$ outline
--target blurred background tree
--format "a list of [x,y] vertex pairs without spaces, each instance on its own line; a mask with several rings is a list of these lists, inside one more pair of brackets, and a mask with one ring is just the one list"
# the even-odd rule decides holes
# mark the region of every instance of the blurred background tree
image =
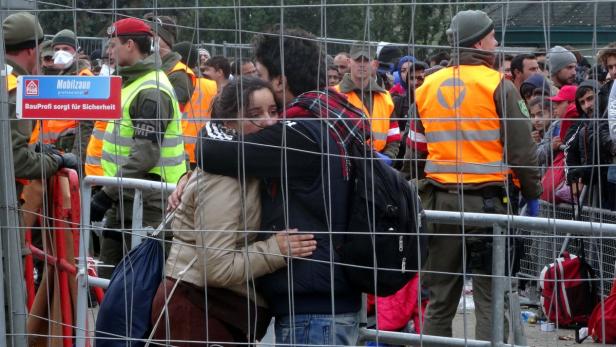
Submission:
[[[418,1],[415,5],[400,4],[400,0],[372,5],[363,0],[285,0],[282,7],[280,0],[114,0],[76,0],[76,11],[73,7],[73,0],[49,0],[38,4],[38,9],[43,10],[39,16],[46,34],[52,35],[64,28],[74,29],[78,36],[95,37],[104,37],[107,26],[116,20],[126,16],[142,17],[145,13],[155,11],[159,14],[173,17],[178,25],[178,40],[199,43],[249,43],[254,35],[278,24],[288,27],[299,27],[321,37],[349,40],[383,41],[414,45],[402,47],[410,54],[429,54],[424,45],[444,45],[446,41],[445,32],[451,17],[452,6],[430,6],[428,1]],[[347,44],[327,44],[327,50],[330,54],[349,49]]]

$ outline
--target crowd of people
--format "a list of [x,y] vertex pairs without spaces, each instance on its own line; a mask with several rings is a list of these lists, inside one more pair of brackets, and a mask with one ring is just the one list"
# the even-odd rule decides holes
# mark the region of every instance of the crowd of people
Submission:
[[[356,344],[362,295],[344,276],[336,249],[345,239],[338,231],[346,231],[353,172],[345,158],[345,139],[358,129],[330,126],[323,118],[350,119],[352,113],[362,113],[369,121],[369,133],[363,134],[377,157],[417,184],[425,209],[494,213],[515,213],[523,204],[529,215],[538,216],[539,199],[553,203],[579,203],[615,210],[616,172],[609,174],[616,150],[607,121],[608,100],[616,69],[616,43],[601,49],[594,67],[572,47],[554,46],[548,50],[512,56],[498,52],[493,22],[483,11],[463,11],[454,16],[447,34],[452,52],[439,51],[426,59],[404,54],[407,48],[389,44],[378,49],[366,42],[355,42],[348,51],[325,57],[313,35],[298,29],[275,29],[254,39],[253,57],[234,60],[210,54],[189,42],[178,42],[174,19],[153,14],[116,21],[109,27],[105,49],[85,55],[74,32],[62,29],[46,42],[39,22],[29,13],[12,13],[3,22],[14,167],[25,227],[32,228],[43,205],[45,180],[61,168],[72,168],[83,174],[177,183],[177,190],[169,196],[153,190],[143,192],[143,225],[157,228],[166,212],[174,211],[165,275],[153,303],[154,338],[165,340],[248,342],[261,339],[273,315],[277,343],[299,345]],[[426,292],[425,321],[416,324],[413,331],[448,337],[463,285],[462,273],[491,275],[491,242],[485,229],[444,225],[427,225],[431,235],[421,284]],[[122,112],[120,121],[27,120],[15,118],[17,76],[33,75],[122,76]],[[106,279],[129,249],[133,191],[107,186],[94,189],[90,214],[92,222],[104,222],[98,257],[105,265],[98,274]],[[491,340],[491,277],[473,277],[477,339]],[[381,316],[397,310],[395,298],[418,296],[417,280],[381,304]],[[402,318],[388,329],[402,330],[411,317]],[[471,238],[454,236],[472,232]],[[165,316],[166,324],[156,325]]]

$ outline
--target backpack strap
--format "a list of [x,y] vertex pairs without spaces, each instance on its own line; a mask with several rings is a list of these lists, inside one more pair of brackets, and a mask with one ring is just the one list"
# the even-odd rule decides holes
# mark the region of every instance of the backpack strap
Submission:
[[578,257],[584,262],[586,261],[585,254],[585,246],[584,239],[581,237],[577,239],[578,245],[578,251],[577,249]]

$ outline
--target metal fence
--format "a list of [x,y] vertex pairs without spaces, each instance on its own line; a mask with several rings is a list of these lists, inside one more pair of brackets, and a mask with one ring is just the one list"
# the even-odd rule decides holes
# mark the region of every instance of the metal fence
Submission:
[[[581,234],[577,232],[568,233],[555,226],[552,230],[546,230],[523,228],[518,229],[523,253],[520,263],[519,276],[537,280],[543,268],[554,261],[565,250],[574,255],[578,255],[578,242],[582,241],[584,245],[586,261],[591,265],[596,276],[604,280],[601,289],[603,295],[609,294],[615,274],[616,252],[616,239],[607,236],[602,233],[601,223],[616,224],[616,212],[588,207],[583,207],[578,215],[576,220],[598,223],[596,227],[588,233]],[[566,220],[573,220],[575,215],[573,206],[564,204],[554,205],[543,201],[540,206],[540,216],[546,218],[556,218]]]
[[[102,50],[106,41],[106,38],[98,37],[86,37],[80,36],[82,37],[78,37],[78,42],[79,46],[85,54],[90,55],[96,50]],[[45,35],[45,40],[53,40],[53,35]]]
[[[360,329],[360,342],[371,341],[400,344],[419,344],[429,346],[486,346],[496,344],[502,345],[503,335],[502,327],[505,307],[505,295],[508,295],[510,317],[520,317],[520,308],[516,291],[508,291],[507,288],[516,288],[515,278],[505,275],[505,256],[508,230],[534,230],[521,238],[524,244],[525,256],[521,272],[536,278],[537,274],[535,265],[551,261],[571,234],[588,238],[600,231],[602,235],[612,238],[616,235],[616,225],[605,224],[605,219],[596,217],[605,212],[594,209],[584,209],[582,215],[585,222],[554,218],[554,206],[544,203],[542,207],[542,217],[538,218],[491,214],[438,211],[424,211],[425,222],[473,226],[492,227],[494,232],[493,261],[493,296],[492,307],[494,320],[493,324],[492,341],[484,341],[456,338],[448,338],[418,334],[391,332],[365,328]],[[82,231],[78,277],[78,289],[76,331],[76,346],[85,346],[93,331],[88,329],[86,313],[90,286],[108,287],[108,280],[94,278],[87,275],[87,255],[90,229],[89,224],[90,190],[92,185],[106,185],[121,186],[126,189],[136,189],[135,200],[133,206],[133,247],[137,246],[145,232],[140,223],[142,210],[141,189],[162,189],[170,192],[176,186],[141,180],[89,176],[82,183],[83,198],[82,203]],[[519,319],[512,319],[513,345],[526,345],[526,339]],[[594,259],[593,266],[602,269],[600,258],[596,258],[597,251],[593,253],[595,242],[588,242],[589,259]],[[572,211],[564,207],[558,207],[559,217],[571,215]],[[613,263],[609,273],[604,268],[603,276],[613,276]],[[613,247],[614,240],[610,239],[609,247]],[[558,236],[554,236],[554,230],[558,230]],[[616,214],[608,213],[612,217]]]
[[81,215],[82,221],[81,233],[79,251],[77,283],[77,302],[76,337],[76,347],[85,347],[87,343],[88,334],[94,332],[88,329],[87,315],[88,301],[88,294],[90,289],[90,285],[106,288],[110,282],[105,279],[101,279],[89,276],[87,272],[89,248],[90,244],[90,210],[91,192],[92,186],[96,185],[121,187],[124,189],[134,189],[135,193],[133,201],[132,226],[131,234],[132,236],[132,248],[138,246],[144,236],[146,236],[147,230],[142,227],[143,207],[142,191],[147,190],[171,192],[175,189],[175,185],[145,180],[123,178],[88,176],[83,179],[82,184],[82,211]]

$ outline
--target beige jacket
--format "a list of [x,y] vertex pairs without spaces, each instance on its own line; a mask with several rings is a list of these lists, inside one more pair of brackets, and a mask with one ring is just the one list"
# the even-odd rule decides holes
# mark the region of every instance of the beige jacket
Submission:
[[244,185],[236,178],[206,173],[198,169],[193,174],[187,184],[171,226],[173,233],[173,242],[165,268],[165,275],[178,279],[184,270],[185,274],[180,279],[202,287],[215,287],[228,288],[241,295],[249,295],[259,306],[265,306],[264,300],[253,291],[255,278],[275,271],[287,265],[274,237],[255,242],[256,232],[245,232],[259,230],[261,211],[259,184],[256,179],[246,179]]

